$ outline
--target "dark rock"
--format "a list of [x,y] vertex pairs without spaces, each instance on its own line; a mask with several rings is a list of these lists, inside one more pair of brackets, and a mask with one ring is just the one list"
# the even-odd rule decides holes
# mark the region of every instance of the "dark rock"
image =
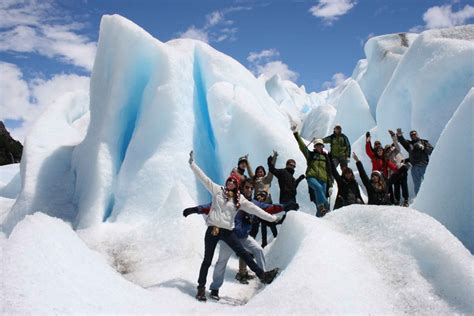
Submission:
[[0,165],[5,165],[15,163],[19,163],[21,159],[23,148],[22,144],[18,141],[12,138],[10,134],[5,127],[4,123],[0,120]]

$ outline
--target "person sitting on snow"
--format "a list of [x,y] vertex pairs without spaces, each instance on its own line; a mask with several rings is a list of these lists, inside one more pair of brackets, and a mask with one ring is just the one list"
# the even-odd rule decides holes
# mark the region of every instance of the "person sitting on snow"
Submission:
[[298,133],[296,125],[292,124],[291,128],[298,143],[300,149],[307,161],[306,178],[310,189],[314,195],[314,202],[316,206],[316,217],[323,217],[329,210],[329,203],[327,197],[327,190],[332,184],[332,176],[329,157],[324,151],[324,141],[318,138],[314,143],[313,151],[309,150]]
[[248,213],[269,221],[275,221],[279,219],[275,216],[267,213],[246,199],[241,199],[241,195],[239,189],[240,179],[234,172],[227,179],[224,186],[220,186],[215,183],[208,177],[204,173],[197,165],[194,161],[193,152],[191,150],[189,160],[190,166],[195,175],[212,195],[212,203],[209,215],[206,220],[208,227],[206,231],[204,240],[205,244],[204,258],[200,270],[197,289],[196,299],[200,301],[206,301],[205,287],[208,271],[211,264],[215,249],[219,240],[223,240],[239,257],[243,258],[250,269],[256,273],[262,283],[267,284],[271,283],[278,273],[278,268],[269,271],[265,271],[260,268],[244,248],[238,238],[233,231],[234,225],[234,220],[238,209],[241,209]]
[[419,138],[417,131],[413,130],[410,132],[410,136],[411,140],[407,141],[403,136],[402,130],[399,127],[397,130],[397,138],[398,140],[409,154],[409,159],[412,166],[411,171],[412,176],[414,184],[415,194],[418,194],[421,184],[423,180],[426,169],[429,162],[429,157],[433,151],[433,147],[428,140],[423,139]]
[[324,143],[330,143],[330,154],[331,152],[333,162],[336,167],[340,164],[342,170],[347,167],[350,157],[351,150],[351,146],[349,140],[346,135],[342,133],[342,128],[338,123],[333,130],[333,134],[327,136],[322,139]]

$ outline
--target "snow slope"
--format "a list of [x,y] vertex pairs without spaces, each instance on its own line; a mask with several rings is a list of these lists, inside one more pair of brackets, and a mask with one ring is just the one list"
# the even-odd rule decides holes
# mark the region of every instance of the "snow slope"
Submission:
[[[78,237],[68,224],[40,213],[28,217],[16,226],[8,240],[0,239],[4,254],[4,298],[1,310],[6,313],[234,313],[242,314],[333,313],[445,314],[468,313],[474,308],[471,298],[474,276],[472,270],[473,258],[460,242],[441,225],[430,217],[410,209],[389,207],[352,206],[340,210],[321,220],[302,212],[291,212],[281,229],[278,237],[267,251],[268,264],[284,269],[274,282],[264,288],[256,281],[244,286],[233,279],[238,263],[236,259],[231,260],[221,292],[224,300],[218,304],[197,302],[194,298],[195,283],[202,254],[202,245],[192,250],[178,247],[167,261],[146,262],[140,269],[140,277],[130,269],[125,276],[137,282],[142,288],[125,280],[96,252],[90,250]],[[189,227],[195,227],[201,231],[193,236],[202,243],[205,226],[199,216],[185,219],[176,214],[176,220]],[[125,253],[130,261],[155,255],[146,247]],[[127,241],[131,246],[144,243],[143,232],[138,234],[128,235]],[[154,240],[158,248],[171,246],[167,240]],[[173,228],[166,224],[155,228],[171,234]],[[108,224],[107,230],[121,231],[119,224]],[[98,238],[100,233],[91,228],[90,234]]]
[[[463,242],[470,251],[474,253],[474,189],[473,185],[474,173],[472,166],[474,159],[473,153],[474,135],[473,129],[474,105],[474,88],[472,88],[444,129],[441,135],[428,166],[423,185],[414,203],[413,207],[426,213],[438,220]],[[450,183],[455,186],[456,190],[449,190]],[[452,141],[461,137],[462,141]],[[462,154],[452,154],[462,150]],[[433,196],[441,197],[435,199]]]

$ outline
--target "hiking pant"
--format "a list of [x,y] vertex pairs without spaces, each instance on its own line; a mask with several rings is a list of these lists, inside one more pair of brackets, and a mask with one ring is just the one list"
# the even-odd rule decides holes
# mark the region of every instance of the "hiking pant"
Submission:
[[313,177],[309,177],[308,176],[307,181],[309,187],[313,192],[315,197],[315,201],[316,207],[318,207],[322,205],[328,206],[328,202],[326,198],[326,182],[320,180]]
[[332,161],[336,169],[340,163],[341,166],[341,170],[342,170],[347,167],[348,163],[348,159],[345,157],[334,157],[333,156]]
[[[210,286],[210,290],[218,290],[222,285],[224,281],[224,277],[227,264],[229,259],[234,252],[226,243],[221,242],[218,260],[216,263],[213,274],[213,281]],[[249,236],[246,238],[239,239],[244,249],[254,255],[258,266],[261,270],[265,271],[266,267],[265,259],[262,247],[251,237]]]
[[258,277],[262,277],[264,272],[255,262],[252,258],[250,254],[245,250],[242,244],[234,232],[226,229],[220,228],[217,236],[213,236],[211,233],[213,226],[209,226],[205,234],[204,243],[205,245],[204,258],[200,268],[199,276],[198,281],[198,288],[205,288],[206,281],[209,268],[211,264],[214,255],[215,249],[219,240],[223,240],[239,257],[244,259],[246,263],[252,271],[256,273]]
[[261,223],[261,227],[262,243],[262,247],[264,247],[268,244],[267,239],[267,227],[269,227],[274,237],[277,237],[278,232],[276,226],[276,224],[262,220]]
[[394,182],[394,196],[397,201],[401,202],[400,197],[400,187],[401,189],[404,200],[408,201],[409,197],[407,179],[408,178],[407,171],[404,171],[399,179]]
[[413,165],[411,171],[414,184],[415,195],[417,195],[424,177],[424,174],[426,170],[427,166],[425,165]]

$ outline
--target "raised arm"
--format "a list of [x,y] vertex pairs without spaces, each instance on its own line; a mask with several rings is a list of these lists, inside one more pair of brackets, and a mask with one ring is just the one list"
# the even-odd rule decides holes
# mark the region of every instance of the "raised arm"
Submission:
[[220,188],[220,186],[214,183],[197,165],[194,161],[193,152],[194,151],[191,151],[189,160],[190,166],[192,170],[195,175],[203,184],[210,193],[214,195],[215,194],[219,192]]
[[250,214],[256,215],[258,217],[266,221],[273,222],[277,220],[278,219],[277,217],[266,212],[260,208],[255,205],[251,202],[244,198],[243,198],[241,199],[240,200],[241,204],[240,209]]
[[361,162],[355,153],[353,153],[353,157],[356,162],[356,165],[359,172],[359,174],[364,185],[365,185],[367,189],[371,187],[370,181]]
[[267,164],[270,172],[278,178],[281,176],[283,171],[275,168],[274,164],[272,162],[272,156],[269,156],[267,160]]
[[249,160],[247,156],[247,171],[250,179],[251,177],[253,180],[254,176],[254,172],[253,171]]
[[366,144],[365,147],[366,153],[371,160],[375,159],[375,155],[373,151],[372,150],[371,140],[369,136],[366,140]]
[[298,133],[299,132],[296,132],[293,134],[298,143],[300,151],[302,152],[306,159],[308,159],[309,155],[309,151],[304,142]]
[[399,143],[403,146],[408,153],[410,152],[410,146],[409,142],[405,139],[401,130],[402,129],[397,129],[397,139]]
[[341,176],[337,170],[336,166],[335,166],[331,155],[328,155],[329,159],[329,163],[331,168],[331,172],[334,178],[338,184],[339,184],[341,180]]
[[[263,183],[266,184],[271,184],[271,183],[273,179],[273,174],[269,169],[269,171],[266,175],[262,180]],[[273,151],[273,155],[272,157],[271,164],[274,166],[276,164],[278,153],[275,151]]]

